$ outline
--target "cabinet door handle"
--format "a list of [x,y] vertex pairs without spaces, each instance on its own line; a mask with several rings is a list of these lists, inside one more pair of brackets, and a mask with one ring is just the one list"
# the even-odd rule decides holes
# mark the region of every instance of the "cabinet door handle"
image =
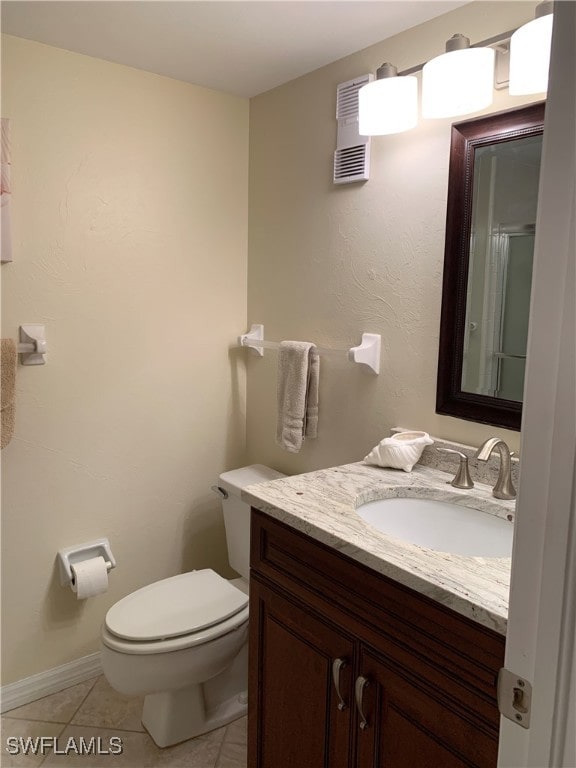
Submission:
[[347,658],[338,658],[333,661],[332,668],[332,674],[334,685],[339,701],[337,708],[341,711],[346,709],[346,703],[341,693],[340,686],[340,674],[342,669],[346,668],[347,664]]
[[355,685],[355,700],[358,713],[360,717],[360,729],[365,730],[368,726],[368,722],[363,710],[363,698],[365,689],[369,686],[370,682],[369,679],[363,676],[359,676],[356,680]]

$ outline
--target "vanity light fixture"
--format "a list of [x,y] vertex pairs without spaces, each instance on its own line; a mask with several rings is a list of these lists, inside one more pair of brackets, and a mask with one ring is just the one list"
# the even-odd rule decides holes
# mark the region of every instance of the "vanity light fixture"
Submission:
[[545,0],[536,7],[535,18],[515,31],[511,38],[510,45],[510,67],[509,92],[513,95],[523,95],[547,91],[553,20],[553,2]]
[[446,42],[446,52],[429,61],[399,72],[389,63],[383,64],[377,71],[377,79],[359,90],[359,132],[361,136],[383,135],[405,131],[415,126],[417,121],[415,102],[418,84],[412,76],[422,70],[422,117],[427,118],[444,118],[464,115],[484,109],[492,103],[494,88],[506,87],[506,78],[499,76],[495,87],[494,80],[496,50],[506,70],[505,54],[510,51],[510,66],[509,89],[511,96],[545,92],[547,88],[553,18],[553,0],[544,0],[536,8],[535,19],[520,27],[471,45],[469,38],[457,33]]
[[359,91],[359,133],[364,136],[381,135],[388,135],[403,132],[412,128],[417,124],[418,114],[418,88],[416,76],[398,76],[398,69],[390,63],[384,63],[378,69],[376,75],[377,79],[363,86]]
[[478,111],[490,105],[493,100],[495,51],[490,47],[470,47],[470,39],[460,34],[455,34],[446,42],[446,52],[425,64],[423,68],[423,81],[422,112],[424,118],[442,118],[463,115]]

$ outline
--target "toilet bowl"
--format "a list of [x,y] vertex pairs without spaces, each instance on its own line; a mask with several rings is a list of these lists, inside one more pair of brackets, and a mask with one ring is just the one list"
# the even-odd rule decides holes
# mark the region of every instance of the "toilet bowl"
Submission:
[[158,747],[169,746],[222,726],[244,715],[247,710],[247,691],[249,506],[240,500],[240,489],[249,484],[278,478],[284,475],[261,465],[254,465],[222,474],[219,479],[226,529],[230,563],[244,578],[226,580],[210,569],[198,570],[161,580],[140,589],[122,599],[110,608],[101,631],[101,655],[104,674],[113,688],[126,695],[145,695],[142,722]]

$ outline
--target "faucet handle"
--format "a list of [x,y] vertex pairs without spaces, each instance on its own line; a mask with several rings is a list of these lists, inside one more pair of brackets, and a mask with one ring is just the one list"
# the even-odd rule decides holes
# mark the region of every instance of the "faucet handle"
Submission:
[[459,466],[456,474],[452,481],[449,481],[453,487],[464,489],[470,489],[474,487],[474,483],[471,478],[469,471],[468,460],[468,456],[462,452],[457,450],[447,448],[437,447],[436,450],[441,453],[452,454],[459,456],[460,460]]

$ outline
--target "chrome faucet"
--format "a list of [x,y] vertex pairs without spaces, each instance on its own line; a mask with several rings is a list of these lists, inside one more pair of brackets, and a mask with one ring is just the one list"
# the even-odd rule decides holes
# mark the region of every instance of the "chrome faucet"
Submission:
[[474,457],[482,461],[487,461],[490,457],[493,451],[497,449],[500,456],[500,470],[498,478],[493,490],[493,496],[500,499],[512,499],[516,497],[516,491],[513,485],[511,475],[511,454],[508,445],[500,438],[494,437],[486,440],[478,449]]

